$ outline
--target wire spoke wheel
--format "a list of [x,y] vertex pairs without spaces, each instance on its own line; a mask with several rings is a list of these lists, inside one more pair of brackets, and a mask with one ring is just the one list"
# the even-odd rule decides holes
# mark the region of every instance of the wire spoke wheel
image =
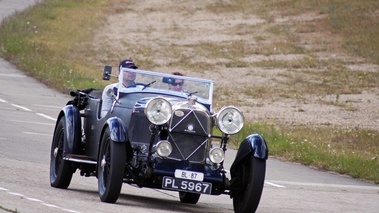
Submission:
[[59,121],[54,132],[53,140],[52,142],[50,156],[50,184],[52,187],[66,189],[69,185],[71,181],[73,175],[74,169],[71,167],[70,162],[64,160],[63,157],[65,138],[65,117],[62,117]]
[[101,142],[101,146],[97,165],[98,173],[98,186],[99,196],[101,201],[109,203],[115,203],[119,197],[122,186],[125,167],[126,156],[125,149],[125,143],[121,142],[116,142],[111,139],[109,128],[104,133]]

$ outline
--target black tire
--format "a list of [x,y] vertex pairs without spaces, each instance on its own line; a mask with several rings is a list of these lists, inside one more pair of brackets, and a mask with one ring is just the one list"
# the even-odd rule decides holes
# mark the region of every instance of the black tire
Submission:
[[247,159],[245,163],[237,169],[236,173],[238,176],[239,181],[237,193],[234,193],[233,200],[233,205],[235,213],[248,213],[255,212],[259,204],[263,189],[265,176],[266,165],[266,161],[264,160],[253,157]]
[[57,188],[67,189],[71,181],[74,171],[73,166],[72,168],[71,163],[63,159],[64,146],[65,142],[65,118],[63,115],[58,122],[55,130],[51,147],[50,162],[50,186]]
[[180,200],[182,203],[195,204],[199,201],[200,195],[201,194],[191,193],[179,191],[179,196]]
[[117,200],[120,194],[122,186],[125,167],[126,156],[125,147],[125,143],[121,142],[114,142],[110,137],[110,132],[108,128],[104,133],[101,142],[101,146],[97,165],[98,171],[98,186],[99,196],[101,201],[109,203],[115,203]]

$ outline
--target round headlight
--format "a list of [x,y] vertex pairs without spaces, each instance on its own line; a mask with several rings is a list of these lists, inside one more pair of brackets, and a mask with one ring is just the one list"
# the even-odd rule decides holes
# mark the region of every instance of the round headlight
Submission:
[[220,112],[217,115],[217,124],[219,129],[224,133],[229,135],[238,133],[242,128],[243,127],[244,119],[242,113],[238,108],[231,106],[223,108],[222,108]]
[[218,163],[216,164],[223,162],[225,158],[225,154],[223,150],[220,148],[214,148],[210,150],[209,155],[210,160],[214,163]]
[[170,120],[172,113],[172,108],[170,103],[166,100],[162,98],[155,98],[148,101],[148,102],[145,109],[145,114],[148,120],[152,123],[156,125],[161,125],[166,123]]
[[172,146],[170,142],[166,140],[162,141],[159,141],[156,145],[156,150],[157,154],[161,157],[166,157],[170,155],[172,151]]

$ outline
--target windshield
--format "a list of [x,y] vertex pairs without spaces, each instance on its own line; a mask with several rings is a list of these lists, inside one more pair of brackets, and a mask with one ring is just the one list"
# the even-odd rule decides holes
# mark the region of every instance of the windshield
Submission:
[[212,104],[213,90],[213,81],[211,80],[195,78],[177,75],[165,74],[154,72],[135,69],[121,68],[119,76],[119,92],[124,93],[140,91],[141,92],[158,92],[175,94],[176,95],[187,96],[191,95],[197,97],[199,101],[204,102],[208,104]]

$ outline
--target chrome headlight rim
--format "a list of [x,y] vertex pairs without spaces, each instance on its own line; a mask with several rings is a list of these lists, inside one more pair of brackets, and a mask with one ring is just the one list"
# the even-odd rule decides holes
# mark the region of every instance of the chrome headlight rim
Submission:
[[224,150],[218,147],[214,147],[216,148],[212,148],[209,152],[209,160],[213,163],[217,164],[222,163],[225,159],[225,154]]
[[243,128],[244,122],[244,117],[242,113],[237,107],[231,106],[226,106],[228,107],[224,107],[217,113],[216,118],[217,127],[221,130],[220,131],[226,134],[231,135],[238,133]]
[[165,124],[171,119],[172,113],[172,107],[170,102],[165,99],[161,97],[157,97],[150,100],[146,103],[146,107],[144,110],[144,112],[148,120],[152,123],[156,125],[161,125]]
[[166,140],[161,140],[163,141],[159,141],[155,146],[157,155],[163,158],[167,158],[172,152],[173,151],[172,146],[170,142]]

